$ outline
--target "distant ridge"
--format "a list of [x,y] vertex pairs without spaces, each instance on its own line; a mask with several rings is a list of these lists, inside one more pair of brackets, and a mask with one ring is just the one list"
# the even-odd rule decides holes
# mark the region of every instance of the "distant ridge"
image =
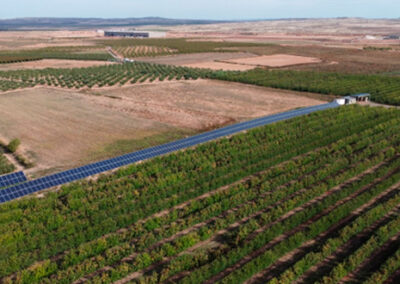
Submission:
[[95,18],[21,18],[0,20],[0,30],[19,30],[42,29],[54,29],[69,28],[74,29],[95,28],[110,27],[129,26],[152,25],[182,25],[209,24],[220,23],[235,22],[233,21],[200,20],[180,19],[170,19],[158,17],[146,17],[142,18],[109,19]]
[[130,27],[148,25],[168,26],[179,25],[195,25],[208,24],[231,23],[247,22],[282,21],[313,21],[318,20],[322,21],[331,20],[343,21],[354,20],[372,21],[377,20],[383,20],[400,21],[400,18],[392,19],[377,19],[357,17],[316,18],[282,18],[235,20],[209,20],[177,19],[173,19],[158,17],[126,18],[69,18],[33,17],[25,17],[27,18],[4,19],[0,19],[0,30],[44,30],[75,29],[75,30],[84,29],[122,27]]

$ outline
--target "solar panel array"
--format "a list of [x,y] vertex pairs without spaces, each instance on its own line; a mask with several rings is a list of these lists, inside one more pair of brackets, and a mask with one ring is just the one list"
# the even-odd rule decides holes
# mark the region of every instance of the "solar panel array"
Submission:
[[18,172],[5,175],[0,176],[0,189],[6,187],[19,183],[27,181],[27,179],[25,175],[22,171]]
[[0,203],[6,202],[35,192],[64,184],[104,172],[151,158],[179,150],[206,142],[225,136],[234,134],[245,130],[304,115],[317,111],[338,107],[340,105],[335,102],[294,110],[282,113],[264,117],[236,124],[207,132],[197,135],[172,142],[123,155],[118,157],[90,164],[77,168],[54,174],[13,186],[0,191]]

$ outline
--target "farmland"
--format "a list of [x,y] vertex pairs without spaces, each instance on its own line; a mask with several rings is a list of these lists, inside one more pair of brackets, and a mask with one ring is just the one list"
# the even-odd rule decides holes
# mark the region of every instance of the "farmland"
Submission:
[[111,46],[114,50],[121,51],[125,56],[130,57],[150,56],[159,55],[166,55],[174,53],[186,54],[210,52],[231,52],[241,48],[262,46],[265,44],[251,43],[223,42],[203,41],[191,41],[184,38],[168,38],[166,39],[122,39],[99,41],[101,43],[107,46]]
[[[116,25],[95,30],[47,30],[44,25],[40,31],[0,31],[0,175],[17,171],[24,179],[0,188],[0,283],[26,284],[37,283],[205,283],[372,283],[400,283],[400,49],[395,37],[399,20],[348,19],[282,20],[173,26],[122,27],[123,19],[114,19]],[[104,36],[104,30],[148,30],[153,37],[165,34],[165,38],[118,38]],[[358,102],[354,105],[340,105],[335,98],[359,93],[370,93],[372,102]],[[25,19],[42,25],[42,19]],[[63,19],[72,25],[78,19]],[[100,19],[87,19],[87,23],[93,24]]]
[[69,168],[89,162],[110,157],[124,153],[122,149],[116,150],[112,145],[125,142],[130,152],[138,148],[142,140],[151,138],[161,143],[172,139],[176,139],[193,132],[188,129],[181,129],[165,123],[126,114],[105,107],[96,101],[91,101],[89,96],[61,90],[49,90],[39,88],[28,92],[21,91],[5,94],[0,97],[1,104],[0,133],[7,138],[20,137],[30,157],[35,163],[34,173],[43,172],[47,173]]
[[28,70],[24,70],[0,72],[0,90],[5,91],[19,88],[32,87],[39,85],[43,85],[66,88],[73,88],[77,89],[109,86],[139,83],[142,83],[147,81],[152,82],[156,80],[162,81],[166,80],[195,79],[206,76],[209,71],[205,70],[160,65],[144,63],[132,63],[134,64],[114,65],[102,66],[86,68],[64,69]]
[[[121,283],[132,282],[169,282],[192,283],[211,282],[232,283],[274,282],[312,279],[327,282],[348,276],[352,279],[371,279],[381,272],[390,277],[386,266],[397,257],[395,251],[383,254],[384,248],[396,242],[400,224],[398,215],[400,151],[399,110],[350,106],[316,113],[263,127],[187,150],[121,169],[115,173],[104,175],[95,181],[84,181],[64,186],[60,191],[48,193],[45,198],[27,198],[0,205],[1,234],[1,257],[0,274],[5,283],[74,282],[108,283],[119,279]],[[370,264],[372,255],[384,255],[371,271],[361,273],[358,268]],[[343,248],[340,255],[335,254],[336,248]],[[348,262],[353,265],[341,265]]]
[[105,49],[93,47],[88,47],[70,46],[68,47],[51,47],[36,49],[29,50],[9,51],[0,51],[0,64],[15,63],[45,59],[60,59],[83,60],[92,60],[103,61],[112,60],[112,57],[107,53]]
[[172,65],[179,66],[184,66],[194,68],[199,68],[216,70],[220,70],[243,71],[256,68],[255,66],[234,64],[226,62],[227,60],[231,60],[241,58],[257,57],[256,55],[251,53],[243,52],[204,52],[193,54],[194,53],[186,54],[176,54],[168,56],[146,57],[141,57],[137,58],[138,61],[151,63]]
[[298,65],[316,63],[320,63],[320,60],[316,58],[310,58],[306,57],[289,55],[281,54],[275,54],[275,55],[252,57],[248,58],[244,58],[229,60],[225,61],[228,63],[255,66],[281,67],[294,65]]
[[118,86],[148,82],[206,78],[238,82],[276,88],[340,96],[364,92],[371,93],[373,101],[387,104],[400,105],[400,80],[396,77],[377,75],[349,74],[326,72],[295,71],[287,70],[269,70],[257,69],[244,72],[224,71],[218,71],[207,69],[203,69],[138,62],[128,64],[118,65],[98,66],[86,68],[4,71],[0,73],[0,91],[6,91],[37,86],[48,86],[72,89],[99,88],[110,86]]
[[271,71],[258,69],[240,73],[236,72],[215,73],[213,78],[225,80],[270,87],[300,91],[312,92],[324,94],[333,94],[341,96],[364,92],[371,93],[371,99],[376,102],[395,105],[400,105],[400,80],[394,77],[375,75],[355,75],[326,72],[316,72],[277,70]]
[[192,42],[185,39],[128,39],[106,40],[97,40],[93,39],[88,42],[92,45],[84,45],[80,46],[74,45],[75,42],[82,43],[81,40],[70,39],[70,45],[62,46],[51,46],[38,48],[24,49],[16,49],[18,50],[9,49],[0,51],[0,64],[21,63],[19,62],[34,61],[44,59],[92,60],[103,61],[109,61],[113,59],[107,52],[107,47],[111,47],[118,55],[128,58],[143,57],[151,57],[163,55],[168,55],[177,53],[182,54],[187,54],[211,52],[235,52],[239,48],[262,46],[264,44],[242,43],[236,43]]
[[57,59],[42,59],[40,60],[27,61],[16,63],[4,64],[0,64],[0,71],[20,70],[29,69],[39,69],[54,68],[56,69],[61,68],[65,69],[76,68],[82,68],[87,67],[107,65],[116,64],[116,62],[107,61],[85,60],[79,60]]
[[116,45],[118,46],[114,47],[114,51],[118,54],[126,58],[132,58],[146,56],[168,55],[169,55],[174,53],[178,51],[168,48],[169,47],[148,46],[140,45],[135,44],[137,45],[122,46]]
[[163,82],[144,83],[120,87],[96,88],[83,90],[42,87],[12,91],[0,95],[0,134],[8,140],[18,137],[22,140],[26,155],[36,166],[27,172],[36,176],[46,173],[50,173],[113,157],[180,138],[200,132],[230,124],[295,108],[320,104],[325,100],[324,96],[309,94],[301,94],[294,92],[228,83],[223,81],[195,80],[167,81]]

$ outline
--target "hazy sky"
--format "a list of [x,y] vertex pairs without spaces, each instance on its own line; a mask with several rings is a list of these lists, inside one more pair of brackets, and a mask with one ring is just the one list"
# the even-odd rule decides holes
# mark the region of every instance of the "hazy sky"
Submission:
[[219,19],[256,19],[302,17],[340,17],[344,16],[353,17],[384,18],[400,18],[400,0],[35,0],[1,0],[0,18],[31,17],[91,17],[114,18],[137,17],[156,16],[174,18]]

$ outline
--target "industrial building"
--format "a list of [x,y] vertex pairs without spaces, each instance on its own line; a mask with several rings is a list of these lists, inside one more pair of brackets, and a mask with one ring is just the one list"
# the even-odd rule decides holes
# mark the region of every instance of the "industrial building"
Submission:
[[165,37],[166,34],[163,32],[157,32],[139,31],[104,31],[104,36],[109,37],[118,37],[137,38],[160,38]]

